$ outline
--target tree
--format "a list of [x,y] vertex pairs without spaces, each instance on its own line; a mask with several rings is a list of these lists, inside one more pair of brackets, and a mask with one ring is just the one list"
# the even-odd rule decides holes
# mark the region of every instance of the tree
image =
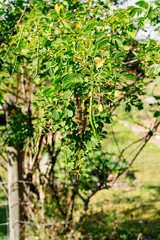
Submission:
[[[106,125],[111,124],[114,113],[121,103],[125,103],[126,112],[131,111],[132,105],[142,110],[143,104],[141,98],[145,93],[145,86],[155,78],[154,83],[159,84],[159,60],[158,56],[159,42],[152,40],[137,42],[135,37],[139,29],[143,29],[146,19],[153,24],[159,23],[159,3],[155,2],[155,7],[144,1],[138,1],[136,7],[132,6],[125,9],[112,10],[109,4],[88,1],[81,4],[77,1],[69,2],[61,3],[63,4],[42,2],[30,6],[26,14],[22,11],[21,23],[11,38],[6,41],[3,36],[3,44],[1,50],[1,102],[7,117],[7,124],[3,132],[5,146],[12,147],[12,153],[16,150],[23,157],[19,160],[18,153],[16,160],[21,176],[20,180],[28,180],[32,182],[36,174],[39,174],[40,183],[44,186],[44,192],[49,193],[48,200],[59,210],[53,214],[56,220],[62,219],[69,223],[73,220],[74,203],[77,196],[84,202],[84,212],[87,211],[90,198],[98,191],[108,187],[126,171],[149,140],[159,124],[159,120],[155,120],[155,124],[143,140],[145,140],[142,146],[133,157],[132,161],[128,162],[123,155],[125,150],[122,151],[116,161],[103,150],[103,141],[107,136]],[[45,152],[48,156],[48,168],[42,172],[41,163]],[[39,191],[32,183],[30,189],[39,199]],[[24,207],[23,211],[23,221],[28,217]],[[25,201],[25,188],[18,193],[23,193],[23,201]],[[71,225],[67,224],[64,231],[69,231]],[[159,117],[159,111],[156,110],[155,117]],[[46,209],[48,215],[51,215],[50,209]],[[84,213],[79,220],[83,221]]]

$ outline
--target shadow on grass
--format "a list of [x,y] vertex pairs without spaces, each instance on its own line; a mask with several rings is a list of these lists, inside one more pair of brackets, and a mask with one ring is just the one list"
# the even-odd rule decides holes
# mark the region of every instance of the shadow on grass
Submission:
[[147,187],[149,188],[147,189],[152,189],[156,190],[157,193],[160,194],[160,186],[151,185]]
[[160,239],[160,218],[155,220],[148,219],[146,220],[140,221],[142,220],[136,220],[132,219],[126,220],[126,218],[120,222],[116,218],[111,218],[111,214],[105,214],[102,212],[98,212],[100,213],[92,214],[92,216],[87,216],[84,220],[79,230],[83,236],[82,240],[135,240],[139,239],[148,240],[156,240]]

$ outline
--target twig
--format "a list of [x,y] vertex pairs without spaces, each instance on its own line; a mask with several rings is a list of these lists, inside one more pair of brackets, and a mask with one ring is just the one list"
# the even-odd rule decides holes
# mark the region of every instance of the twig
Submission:
[[27,8],[27,7],[26,5],[17,23],[17,25],[18,27],[24,15]]
[[0,153],[0,156],[3,158],[6,163],[8,162],[6,158],[4,157],[2,153]]
[[128,166],[123,169],[117,176],[113,181],[111,188],[114,184],[123,173],[131,166],[136,159],[137,157],[146,145],[150,139],[153,135],[153,132],[155,132],[160,124],[160,122],[157,120],[156,120],[152,129],[151,128],[145,137],[145,141],[144,143],[138,151],[133,158],[129,163]]

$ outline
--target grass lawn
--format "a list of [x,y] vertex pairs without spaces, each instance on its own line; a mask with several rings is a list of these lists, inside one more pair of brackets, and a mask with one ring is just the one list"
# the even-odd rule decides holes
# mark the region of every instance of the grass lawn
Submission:
[[[8,221],[7,218],[8,210],[6,213],[7,208],[6,210],[6,206],[0,206],[0,223],[4,223]],[[7,230],[8,226],[7,225],[5,226],[0,226],[0,240],[7,240]],[[0,191],[0,204],[2,204],[6,202],[5,196],[4,195],[1,189]]]
[[[122,183],[121,185],[115,184],[114,189],[99,191],[91,200],[88,214],[82,223],[79,232],[75,233],[75,239],[102,240],[119,240],[117,239],[130,240],[135,239],[140,240],[143,236],[143,240],[156,240],[160,239],[160,176],[159,172],[160,162],[160,148],[153,143],[149,142],[127,173],[118,180]],[[124,126],[123,122],[121,119],[113,125],[118,140],[119,148],[121,149],[128,144],[140,138],[140,135],[135,135],[129,127]],[[109,134],[103,146],[107,151],[118,155],[118,149],[116,145],[113,141],[113,135]],[[0,240],[7,240],[7,226],[3,227],[0,226]],[[5,207],[0,207],[0,223],[7,221],[6,216],[6,211]],[[138,145],[134,145],[126,154],[131,158],[133,156],[130,152],[137,150]],[[5,199],[2,191],[0,194],[0,203],[4,203]],[[78,200],[77,205],[77,209],[81,210],[80,203]],[[134,118],[138,121],[138,115]],[[125,176],[132,176],[133,182],[131,178]],[[122,114],[122,119],[124,119],[124,114]],[[129,120],[128,115],[125,120]],[[130,121],[133,125],[134,119],[133,122]]]
[[[112,189],[99,191],[91,200],[88,214],[81,226],[82,239],[100,239],[104,240],[111,239],[142,239],[142,237],[147,240],[152,239],[156,240],[160,239],[160,178],[159,170],[160,164],[160,148],[149,142],[145,148],[138,157],[129,171],[133,173],[135,178],[133,182],[126,178],[127,173],[120,178],[121,185],[116,184]],[[114,126],[118,140],[120,150],[128,143],[139,138],[141,136],[136,135],[130,130],[122,124],[118,123]],[[118,153],[117,146],[111,141],[106,140],[104,146],[107,151]],[[136,145],[131,151],[139,147]],[[112,136],[108,137],[112,138]],[[125,155],[129,154],[129,152]]]

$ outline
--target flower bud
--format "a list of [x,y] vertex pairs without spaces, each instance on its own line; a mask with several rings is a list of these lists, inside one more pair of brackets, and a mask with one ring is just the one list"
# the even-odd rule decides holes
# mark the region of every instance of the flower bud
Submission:
[[104,109],[101,103],[99,106],[99,111],[100,113],[103,112]]

